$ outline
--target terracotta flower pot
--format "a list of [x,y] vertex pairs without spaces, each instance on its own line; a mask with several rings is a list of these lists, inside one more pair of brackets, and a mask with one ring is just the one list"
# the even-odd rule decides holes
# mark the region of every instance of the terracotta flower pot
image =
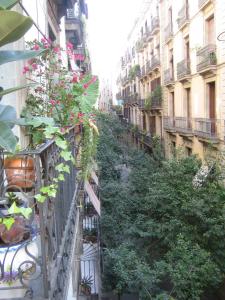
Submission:
[[31,188],[33,187],[33,183],[35,179],[34,162],[32,157],[26,156],[13,156],[15,157],[10,157],[5,159],[4,162],[4,167],[8,183],[8,185],[13,185],[17,186],[21,188]]

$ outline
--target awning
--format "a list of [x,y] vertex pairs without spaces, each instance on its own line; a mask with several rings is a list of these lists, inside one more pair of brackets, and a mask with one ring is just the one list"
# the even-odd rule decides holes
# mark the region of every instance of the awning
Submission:
[[84,187],[84,188],[88,195],[90,199],[90,200],[99,216],[100,216],[100,201],[96,195],[92,187],[88,181],[86,181]]
[[97,176],[95,172],[93,170],[91,173],[91,176],[97,186],[99,185],[99,181]]

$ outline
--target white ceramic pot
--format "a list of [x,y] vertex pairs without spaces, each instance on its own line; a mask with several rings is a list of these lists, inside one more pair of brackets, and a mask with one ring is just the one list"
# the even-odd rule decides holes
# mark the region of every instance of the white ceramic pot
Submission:
[[[4,263],[4,274],[1,274],[0,270],[0,299],[24,298],[27,289],[22,285],[28,286],[30,278],[37,272],[37,268],[36,263],[34,258],[38,258],[38,253],[37,236],[34,236],[31,241],[26,241],[22,243],[12,246],[4,247],[0,247],[0,262],[2,266]],[[13,287],[14,288],[18,287],[18,289],[9,289]],[[23,284],[20,283],[22,279]],[[33,257],[29,256],[30,253]],[[1,289],[4,288],[4,290]]]

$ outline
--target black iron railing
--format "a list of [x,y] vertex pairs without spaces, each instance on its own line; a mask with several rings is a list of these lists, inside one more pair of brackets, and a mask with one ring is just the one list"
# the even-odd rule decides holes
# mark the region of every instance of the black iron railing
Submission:
[[160,66],[160,61],[158,56],[156,55],[154,55],[151,60],[151,70],[153,70],[158,67]]
[[205,70],[216,66],[217,62],[216,51],[216,45],[211,44],[204,47],[197,51],[197,60],[198,58],[197,70],[198,72],[202,72]]
[[189,22],[189,9],[188,5],[185,4],[181,9],[178,14],[178,21],[177,19],[178,27],[180,28]]
[[158,18],[157,16],[153,18],[151,24],[152,34],[153,34],[159,31],[160,26],[159,21],[159,16]]
[[171,69],[167,69],[166,71],[165,69],[164,76],[164,83],[165,85],[169,85],[174,83],[174,77],[173,70]]
[[215,119],[197,118],[195,120],[195,134],[201,137],[206,138],[213,139],[218,138],[219,131],[220,127],[219,121]]
[[190,75],[191,72],[190,67],[190,61],[186,59],[183,60],[177,64],[177,76],[178,80],[181,80],[186,77]]
[[[33,214],[26,226],[26,232],[23,237],[23,241],[13,245],[0,243],[0,260],[1,264],[0,291],[1,294],[6,293],[11,296],[10,299],[17,298],[23,298],[27,295],[32,298],[37,299],[65,299],[68,287],[73,245],[74,241],[76,217],[79,212],[77,205],[77,196],[82,184],[76,181],[77,171],[73,163],[67,163],[70,174],[64,174],[64,180],[59,181],[55,198],[49,197],[44,203],[36,202],[34,195],[39,194],[42,187],[54,184],[53,179],[58,177],[56,166],[63,162],[60,154],[61,150],[52,139],[36,150],[18,153],[17,157],[33,160],[33,168],[29,171],[25,177],[21,177],[18,169],[14,174],[4,167],[6,155],[2,152],[0,156],[0,196],[1,200],[5,199],[7,192],[12,191],[17,196],[22,199],[28,207],[33,207]],[[77,156],[79,144],[76,141],[75,129],[73,127],[66,136],[66,137],[75,158]]]
[[170,40],[173,36],[173,30],[172,25],[170,22],[166,27],[164,31],[165,39],[166,42]]
[[191,132],[192,130],[192,120],[190,118],[184,117],[176,117],[175,120],[175,125],[176,129],[180,132]]

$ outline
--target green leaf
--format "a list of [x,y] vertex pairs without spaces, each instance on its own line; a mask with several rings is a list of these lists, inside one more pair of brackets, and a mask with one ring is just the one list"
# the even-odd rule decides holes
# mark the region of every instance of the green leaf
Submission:
[[36,200],[41,203],[44,203],[47,198],[46,196],[39,194],[38,193],[35,197]]
[[66,165],[64,168],[64,172],[70,174],[70,170],[69,166]]
[[30,17],[26,17],[16,12],[12,11],[4,10],[0,10],[0,21],[1,19],[0,26],[0,47],[6,44],[14,42],[23,37],[25,33],[29,30],[33,23],[32,19]]
[[16,117],[16,112],[15,108],[9,105],[1,105],[0,103],[0,121],[7,123],[8,126],[9,124],[12,128],[14,124],[14,120],[15,122],[17,115]]
[[41,49],[43,50],[35,51],[30,50],[24,51],[0,51],[0,65],[11,62],[21,60],[31,59],[44,53],[45,51],[46,53],[46,49]]
[[8,213],[11,214],[16,214],[20,213],[20,209],[16,204],[16,202],[13,202],[13,203],[9,209],[8,208]]
[[40,125],[53,126],[54,124],[54,120],[53,118],[43,117],[33,117],[29,119],[27,118],[22,118],[18,119],[15,123],[18,125],[23,126],[33,126],[35,128],[42,126]]
[[7,230],[11,230],[10,229],[14,223],[15,221],[16,220],[12,217],[8,218],[4,218],[3,220],[3,224],[6,226]]
[[65,178],[63,174],[59,174],[58,179],[60,181],[65,181]]
[[32,87],[36,85],[36,83],[32,83],[28,84],[20,86],[13,88],[7,89],[0,92],[0,97],[1,97],[8,94],[15,92],[22,89]]
[[0,9],[10,9],[17,4],[20,0],[0,0]]
[[62,151],[60,154],[61,157],[66,161],[70,161],[73,157],[70,151]]
[[67,141],[66,141],[61,138],[57,137],[55,140],[56,145],[60,148],[64,150],[66,150],[68,146],[67,143]]
[[32,209],[30,208],[26,208],[22,207],[20,208],[20,212],[26,219],[30,219],[29,218],[32,213]]
[[50,127],[45,128],[45,137],[50,139],[54,137],[53,136],[57,133],[59,133],[60,129],[59,131],[59,128],[55,127],[52,127],[48,126]]
[[52,189],[48,192],[48,196],[51,197],[56,197],[57,191],[56,189]]
[[55,169],[59,172],[63,172],[64,170],[65,165],[63,163],[59,163],[61,164],[56,165]]
[[2,148],[6,150],[7,151],[14,153],[16,149],[17,142],[17,138],[16,137],[13,133],[9,125],[8,125],[4,122],[0,121],[0,148]]

